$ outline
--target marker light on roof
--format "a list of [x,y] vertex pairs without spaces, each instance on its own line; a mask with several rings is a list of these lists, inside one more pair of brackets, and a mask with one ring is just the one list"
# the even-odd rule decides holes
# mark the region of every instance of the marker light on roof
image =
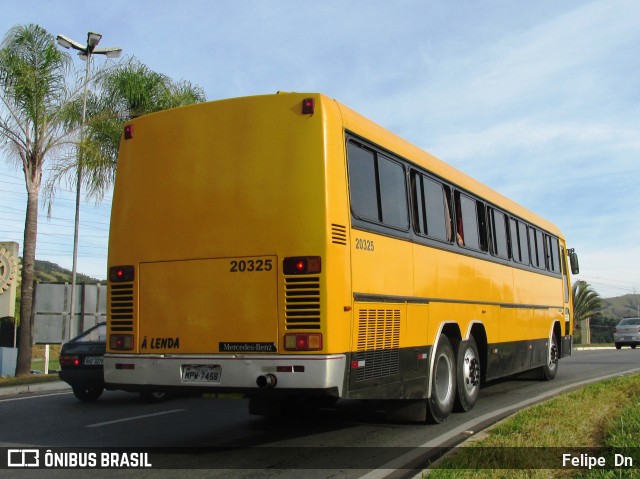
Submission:
[[313,98],[305,98],[302,103],[302,113],[305,114],[313,114],[315,110],[315,99]]

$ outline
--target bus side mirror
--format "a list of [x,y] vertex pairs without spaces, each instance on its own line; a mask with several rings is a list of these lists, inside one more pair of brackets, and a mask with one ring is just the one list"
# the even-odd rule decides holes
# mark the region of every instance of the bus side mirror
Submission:
[[576,275],[579,274],[579,264],[578,257],[574,249],[573,248],[568,250],[569,260],[570,260],[571,270],[572,274]]

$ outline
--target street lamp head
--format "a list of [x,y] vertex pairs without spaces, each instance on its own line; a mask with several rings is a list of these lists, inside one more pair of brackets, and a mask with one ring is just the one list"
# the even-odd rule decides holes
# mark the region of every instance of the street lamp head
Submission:
[[77,50],[84,51],[85,47],[77,42],[61,34],[57,36],[57,40],[58,44],[64,48],[73,48]]
[[122,49],[121,48],[113,47],[114,48],[97,49],[93,51],[93,54],[102,54],[109,58],[114,59],[112,58],[117,58],[121,55],[122,51]]
[[89,32],[87,38],[87,46],[91,48],[95,47],[100,41],[102,37],[102,35],[98,33],[93,32]]

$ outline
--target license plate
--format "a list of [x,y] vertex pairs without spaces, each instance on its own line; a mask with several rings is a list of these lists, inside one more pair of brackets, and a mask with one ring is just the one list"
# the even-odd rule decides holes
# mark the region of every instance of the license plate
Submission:
[[89,356],[84,358],[84,365],[103,365],[103,357],[101,356]]
[[197,365],[182,365],[182,381],[186,382],[219,383],[221,379],[221,366]]

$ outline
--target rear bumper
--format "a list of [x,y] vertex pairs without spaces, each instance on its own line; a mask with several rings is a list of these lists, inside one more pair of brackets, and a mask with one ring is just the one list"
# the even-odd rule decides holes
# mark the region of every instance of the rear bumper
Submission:
[[73,387],[85,388],[92,387],[99,387],[104,385],[103,370],[101,366],[100,368],[84,369],[63,369],[58,371],[58,374],[61,379]]
[[636,333],[630,333],[626,334],[614,334],[613,336],[615,344],[625,346],[640,345],[640,334]]
[[[346,356],[342,354],[330,355],[298,355],[284,356],[262,355],[144,355],[106,354],[104,361],[104,377],[108,387],[130,391],[161,390],[171,391],[182,390],[228,393],[241,393],[249,396],[286,394],[317,394],[341,397],[343,392],[346,363]],[[221,372],[219,382],[195,382],[183,381],[182,370],[185,365],[220,366]],[[275,377],[275,386],[258,387],[258,378],[268,375]]]

